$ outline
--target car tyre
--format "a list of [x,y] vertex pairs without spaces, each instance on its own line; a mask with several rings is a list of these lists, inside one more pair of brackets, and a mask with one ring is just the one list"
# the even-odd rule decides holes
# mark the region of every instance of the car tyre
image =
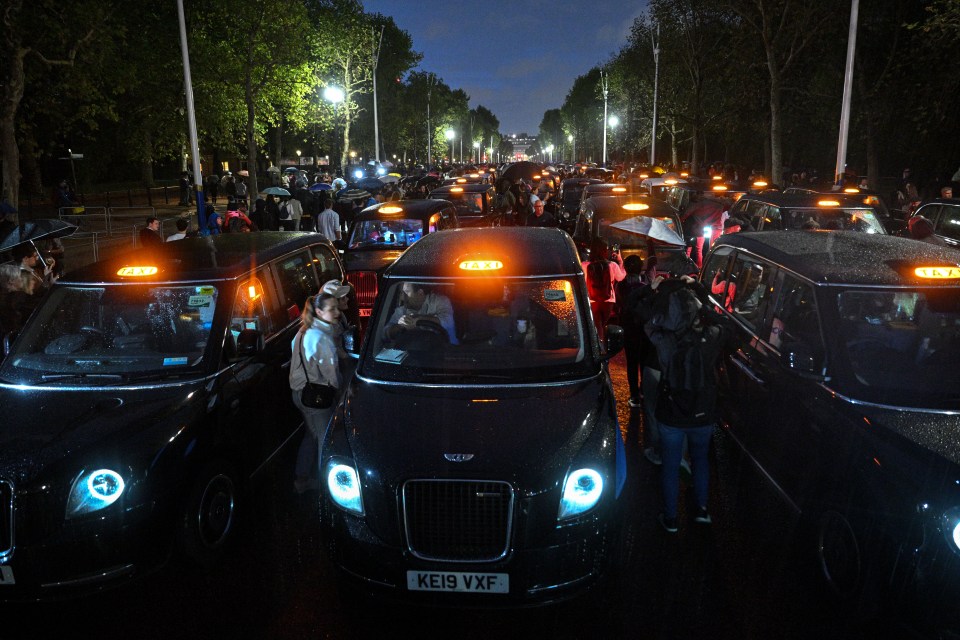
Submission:
[[181,549],[188,560],[202,566],[209,566],[219,560],[232,538],[237,522],[238,486],[233,468],[224,461],[216,461],[205,465],[196,476],[187,494],[182,513],[178,537]]

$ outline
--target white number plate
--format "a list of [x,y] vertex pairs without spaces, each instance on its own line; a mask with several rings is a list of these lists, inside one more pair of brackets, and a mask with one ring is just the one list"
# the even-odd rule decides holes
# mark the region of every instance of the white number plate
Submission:
[[0,586],[13,585],[15,584],[15,580],[13,571],[12,567],[4,565],[0,565]]
[[482,593],[509,593],[509,575],[500,573],[433,572],[407,571],[407,588],[412,591],[436,591]]

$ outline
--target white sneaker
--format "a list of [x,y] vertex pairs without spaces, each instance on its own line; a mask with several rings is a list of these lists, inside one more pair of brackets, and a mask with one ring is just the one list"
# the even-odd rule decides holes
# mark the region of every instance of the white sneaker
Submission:
[[648,461],[653,464],[658,466],[662,464],[662,460],[660,456],[653,447],[649,447],[644,450],[644,455]]

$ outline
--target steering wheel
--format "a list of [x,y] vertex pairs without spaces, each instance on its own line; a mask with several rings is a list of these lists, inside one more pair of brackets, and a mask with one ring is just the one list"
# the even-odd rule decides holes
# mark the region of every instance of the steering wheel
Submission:
[[108,337],[105,331],[93,326],[86,325],[79,328],[79,333],[85,337],[88,343],[88,344],[98,340],[100,344],[106,345],[108,342]]
[[440,323],[437,319],[430,317],[425,317],[417,320],[416,325],[416,329],[444,338],[447,341],[449,341],[449,335],[447,331]]

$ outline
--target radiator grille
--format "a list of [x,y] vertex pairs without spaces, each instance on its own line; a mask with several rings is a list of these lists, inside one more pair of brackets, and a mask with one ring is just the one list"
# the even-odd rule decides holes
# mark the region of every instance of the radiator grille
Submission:
[[13,530],[13,485],[6,481],[0,480],[0,560],[12,551],[14,531]]
[[376,273],[371,271],[355,271],[346,273],[346,278],[354,288],[357,302],[358,308],[372,308],[378,292],[378,286]]
[[471,562],[488,562],[502,558],[507,554],[511,532],[513,507],[513,489],[505,482],[458,480],[412,480],[405,483],[403,490],[404,521],[408,547],[415,556],[430,560]]

